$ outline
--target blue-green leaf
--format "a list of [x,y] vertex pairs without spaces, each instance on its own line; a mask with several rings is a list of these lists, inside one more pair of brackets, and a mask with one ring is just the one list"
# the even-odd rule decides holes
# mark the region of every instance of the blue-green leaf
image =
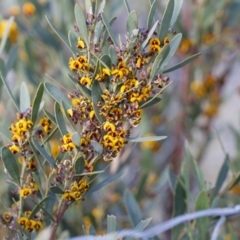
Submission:
[[175,0],[174,3],[174,8],[172,16],[170,23],[170,27],[171,29],[174,25],[178,17],[182,6],[183,0]]
[[62,101],[62,109],[64,113],[65,117],[67,120],[73,131],[75,131],[75,127],[73,122],[72,121],[72,120],[67,111],[68,111],[68,108],[66,104]]
[[83,39],[87,46],[89,45],[88,40],[88,30],[87,28],[85,15],[81,7],[79,6],[81,5],[76,4],[75,6],[74,13],[75,11],[75,16],[78,28],[79,28],[80,35]]
[[52,84],[48,82],[47,81],[44,85],[46,90],[47,90],[47,91],[52,97],[53,98],[54,98],[60,105],[63,100],[67,106],[70,107],[71,105],[69,100],[59,89],[59,88]]
[[114,45],[117,46],[117,43],[115,39],[114,35],[112,31],[109,23],[104,13],[102,13],[102,18],[104,25],[105,26],[108,33],[110,37],[111,38]]
[[152,4],[151,5],[151,6],[148,17],[147,24],[147,29],[150,29],[152,26],[152,24],[154,17],[156,9],[157,2],[155,1],[157,0],[154,0]]
[[38,211],[42,208],[42,205],[45,201],[46,203],[46,199],[47,201],[49,197],[47,197],[42,200],[37,204],[36,205],[33,209],[29,217],[29,219],[32,219]]
[[61,188],[57,186],[52,186],[54,187],[50,187],[49,189],[52,193],[59,194],[63,194],[64,192]]
[[40,144],[34,140],[32,140],[33,143],[36,148],[39,152],[44,158],[45,159],[47,160],[52,167],[57,168],[54,158],[52,158]]
[[84,172],[85,164],[84,159],[82,156],[80,157],[75,161],[74,166],[75,174],[78,175],[83,173]]
[[116,230],[116,216],[112,215],[107,215],[107,233],[115,232]]
[[75,54],[74,51],[68,43],[68,41],[66,37],[54,26],[48,18],[49,17],[45,16],[48,23],[53,30],[58,36],[62,41],[69,49],[71,51],[73,55]]
[[41,103],[44,90],[44,88],[43,83],[40,83],[37,90],[36,91],[36,92],[33,102],[32,110],[31,115],[31,119],[34,124],[36,120],[38,115],[39,108]]
[[4,165],[8,173],[12,179],[16,184],[20,185],[20,175],[18,165],[16,160],[14,156],[10,150],[6,147],[3,147],[2,150],[1,154]]
[[92,85],[92,100],[93,106],[97,119],[102,123],[104,120],[103,116],[102,116],[99,114],[100,110],[98,106],[97,105],[98,102],[101,101],[101,95],[102,93],[99,82],[95,80]]
[[8,59],[6,63],[6,73],[10,72],[9,71],[13,66],[17,58],[18,50],[18,46],[16,45],[12,47],[10,52],[9,55]]
[[46,110],[43,110],[44,114],[55,124],[57,123],[55,118],[51,113]]
[[45,203],[44,211],[46,212],[48,216],[46,220],[47,227],[48,226],[49,226],[51,222],[50,219],[54,222],[56,221],[52,218],[51,214],[52,216],[52,212],[56,201],[57,200],[56,195],[57,194],[55,194],[50,191],[48,193],[48,197],[49,197]]
[[150,75],[150,81],[154,81],[153,80],[157,74],[162,72],[163,71],[162,66],[162,65],[164,61],[168,55],[170,50],[170,48],[169,44],[166,44],[161,51],[157,56],[154,61],[152,67],[152,69]]
[[163,13],[163,17],[160,27],[159,34],[159,38],[161,42],[163,42],[170,27],[170,24],[172,17],[174,9],[174,0],[169,0],[169,1],[165,10],[164,15]]
[[127,24],[126,28],[128,33],[132,33],[132,32],[134,29],[138,29],[138,19],[137,12],[134,10],[130,12],[127,19]]
[[[209,218],[207,217],[203,217],[196,220],[196,224],[198,229],[198,239],[201,240],[209,239],[208,232],[209,222]],[[208,195],[209,194],[205,191],[201,191],[197,197],[195,204],[195,210],[197,211],[204,210],[209,208],[210,202]]]
[[61,136],[63,136],[69,132],[67,131],[63,116],[63,115],[60,108],[60,104],[57,102],[55,102],[54,110],[55,114],[55,118],[57,123],[57,125],[61,134]]
[[13,22],[14,18],[13,16],[11,17],[10,17],[7,24],[5,30],[4,28],[4,32],[2,36],[1,36],[0,51],[0,57],[2,54],[2,52],[4,48],[9,34],[10,28]]
[[115,67],[117,63],[117,54],[114,48],[112,47],[114,46],[110,46],[108,50],[108,53],[111,59],[113,65],[114,63]]
[[72,139],[73,143],[77,146],[79,146],[81,137],[80,136],[78,132],[74,132],[72,135]]
[[200,53],[196,53],[198,54],[193,55],[190,57],[186,59],[172,67],[164,71],[163,72],[163,73],[167,73],[173,71],[182,67],[189,63],[195,59],[202,54]]
[[154,33],[158,25],[159,21],[156,21],[154,25],[152,27],[148,34],[147,38],[146,39],[142,44],[140,48],[140,51],[144,49],[148,44],[150,39]]
[[134,229],[134,230],[138,231],[142,231],[148,226],[152,219],[153,218],[148,218],[148,219],[140,221]]
[[91,144],[93,147],[96,153],[100,154],[101,155],[103,151],[103,147],[102,146],[99,142],[91,140]]
[[142,103],[140,103],[139,108],[142,109],[149,107],[161,101],[161,98],[155,97],[149,97],[146,102]]
[[115,180],[123,175],[123,172],[119,172],[107,178],[98,184],[94,185],[96,186],[91,187],[89,191],[85,194],[87,196],[100,189],[111,182]]
[[159,141],[163,140],[167,138],[167,136],[150,136],[148,137],[131,138],[127,138],[126,140],[129,142],[140,142],[155,141]]
[[101,22],[97,22],[95,27],[94,30],[94,35],[93,40],[94,44],[97,44],[102,33],[103,25]]
[[127,0],[124,0],[124,3],[128,13],[130,13],[130,8],[128,3]]
[[21,112],[25,112],[29,107],[30,109],[30,97],[29,93],[28,88],[25,82],[22,82],[20,90],[20,110]]
[[133,195],[130,191],[131,190],[126,189],[124,193],[123,199],[128,215],[130,218],[133,226],[136,227],[138,224],[142,219],[142,214],[139,206],[136,200]]
[[17,101],[13,95],[12,92],[9,87],[7,83],[5,78],[2,76],[4,76],[2,72],[0,76],[0,77],[2,81],[2,82],[5,86],[8,93],[13,103],[17,110],[18,111],[20,112],[20,109],[18,105]]

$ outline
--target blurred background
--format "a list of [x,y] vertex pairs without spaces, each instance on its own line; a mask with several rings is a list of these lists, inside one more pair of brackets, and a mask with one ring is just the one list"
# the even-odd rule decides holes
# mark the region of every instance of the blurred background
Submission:
[[[103,233],[106,228],[106,214],[113,214],[117,216],[118,224],[122,227],[130,227],[122,201],[123,189],[127,187],[133,192],[140,205],[145,219],[151,217],[153,225],[170,218],[173,211],[172,192],[169,186],[169,168],[176,176],[181,170],[181,164],[185,157],[184,145],[187,139],[194,157],[203,172],[206,185],[210,188],[214,185],[225,157],[225,152],[230,155],[230,172],[228,178],[231,179],[240,169],[240,53],[240,18],[240,0],[233,0],[185,0],[178,20],[172,32],[180,32],[184,35],[180,46],[169,67],[200,51],[202,55],[185,67],[164,75],[169,78],[172,83],[161,96],[161,102],[146,110],[141,124],[133,132],[133,136],[166,135],[167,139],[160,142],[147,142],[140,144],[129,143],[121,154],[112,162],[106,175],[100,175],[96,181],[100,181],[109,174],[113,174],[123,170],[124,176],[97,192],[89,199],[69,209],[61,227],[62,231],[67,228],[72,236],[83,234],[82,225],[87,229],[93,224],[98,234]],[[69,30],[74,31],[75,20],[73,11],[76,1],[84,7],[84,1],[64,0],[39,0],[27,1],[1,0],[0,5],[0,39],[6,27],[6,20],[13,15],[15,23],[11,25],[8,41],[0,56],[6,64],[6,69],[1,69],[6,76],[9,85],[17,97],[19,87],[22,81],[27,83],[32,97],[40,82],[50,81],[69,90],[74,87],[68,77],[68,60],[71,54],[51,29],[46,20],[45,15],[66,37]],[[8,96],[4,88],[0,82],[0,140],[1,145],[7,144],[10,136],[8,130],[10,123],[14,121],[15,114]],[[119,0],[108,0],[105,10],[108,19],[118,16],[112,27],[115,33],[120,35],[123,41],[125,35],[127,12],[123,2]],[[150,5],[148,0],[135,1],[129,0],[129,6],[138,12],[140,28],[145,28]],[[10,205],[11,199],[4,194],[9,190],[1,166],[0,182],[0,196],[5,205]],[[224,205],[230,205],[239,201],[240,187],[236,187],[224,195]],[[167,1],[157,1],[156,20],[161,18]],[[53,101],[46,93],[44,97],[45,107],[48,111],[53,112]],[[51,142],[53,157],[57,154],[58,135]],[[196,195],[194,180],[191,187],[193,196]],[[105,166],[103,162],[99,167]]]

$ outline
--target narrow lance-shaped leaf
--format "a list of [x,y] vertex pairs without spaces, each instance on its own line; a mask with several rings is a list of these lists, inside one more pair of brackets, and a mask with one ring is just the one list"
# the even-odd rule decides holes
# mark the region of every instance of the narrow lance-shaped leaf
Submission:
[[102,1],[99,7],[98,14],[102,13],[104,9],[106,4],[106,0],[102,0]]
[[156,7],[157,3],[156,0],[154,0],[151,6],[148,17],[147,24],[147,29],[150,29],[152,27],[152,23],[154,18],[155,10],[156,12]]
[[84,159],[82,156],[80,157],[75,161],[74,166],[75,173],[76,175],[81,174],[84,172],[85,164]]
[[52,193],[59,194],[63,194],[64,192],[61,188],[57,186],[52,186],[54,187],[50,187],[49,189]]
[[66,128],[62,112],[61,113],[60,104],[57,102],[55,102],[54,110],[55,114],[55,118],[57,123],[57,125],[62,136],[63,136],[68,133],[67,129]]
[[94,36],[93,40],[94,44],[97,44],[99,40],[102,33],[103,25],[101,22],[97,22],[95,27],[94,30]]
[[101,144],[99,142],[91,140],[91,144],[93,147],[96,153],[101,154],[102,154],[103,150],[103,148]]
[[37,204],[36,205],[33,209],[29,217],[29,219],[30,219],[34,218],[35,214],[40,210],[41,210],[42,205],[45,201],[46,203],[46,199],[47,201],[49,197],[47,197],[42,200]]
[[75,131],[75,127],[73,122],[70,116],[69,117],[68,108],[64,102],[62,100],[62,107],[65,117],[67,120],[73,131]]
[[44,114],[55,124],[56,124],[56,120],[54,116],[49,112],[47,110],[43,110]]
[[63,100],[66,104],[66,105],[70,107],[70,103],[68,98],[59,90],[59,88],[52,84],[48,82],[47,82],[44,84],[45,88],[50,95],[51,95],[60,105]]
[[183,0],[175,0],[174,4],[174,8],[172,16],[170,23],[170,27],[171,29],[174,25],[178,17],[182,6]]
[[77,146],[79,146],[81,137],[80,136],[78,132],[74,132],[72,135],[72,139],[73,143]]
[[73,50],[77,52],[77,44],[78,40],[76,36],[73,32],[69,31],[68,36],[68,41],[70,46]]
[[169,44],[166,44],[161,51],[157,56],[154,61],[152,67],[152,69],[150,75],[150,81],[154,81],[153,80],[157,74],[157,73],[161,73],[162,68],[161,67],[163,66],[161,66],[164,61],[169,53],[170,49],[170,48]]
[[92,5],[91,0],[85,0],[85,5],[86,11],[87,13],[92,15],[93,13]]
[[89,189],[89,191],[84,195],[88,196],[94,192],[100,189],[111,182],[115,180],[123,175],[123,172],[119,172],[107,178],[98,184],[97,184]]
[[16,184],[20,185],[20,175],[18,165],[16,160],[14,156],[10,150],[6,147],[3,147],[2,150],[1,154],[4,165],[7,170],[8,173],[12,179]]
[[159,34],[159,38],[161,42],[164,41],[164,37],[165,38],[168,31],[170,27],[170,23],[171,21],[174,8],[174,0],[169,0],[169,1],[165,10],[164,15],[163,13],[163,17],[160,27]]
[[129,142],[138,142],[153,141],[159,141],[163,140],[167,138],[167,136],[150,136],[148,137],[131,138],[127,138],[126,140]]
[[163,73],[167,73],[173,71],[182,67],[186,65],[201,55],[201,53],[196,53],[198,54],[193,55],[190,57],[186,59],[172,67],[164,71],[163,72]]
[[[201,240],[209,239],[208,233],[209,219],[208,217],[203,217],[196,220],[196,224],[198,229],[198,239]],[[208,195],[206,191],[201,191],[198,196],[195,205],[195,210],[198,211],[206,209],[210,208],[209,207],[209,203],[210,201]]]
[[18,46],[16,45],[12,47],[10,52],[9,55],[8,59],[6,63],[6,73],[10,72],[9,71],[13,66],[17,58],[18,50]]
[[140,51],[144,49],[147,45],[148,44],[150,39],[155,31],[158,25],[159,21],[156,21],[149,32],[147,38],[146,39],[142,44],[140,48]]
[[109,23],[104,13],[102,13],[102,19],[108,33],[110,37],[111,38],[114,45],[117,46],[117,43],[115,39],[114,35],[112,31]]
[[169,44],[170,44],[170,50],[167,56],[162,64],[161,68],[159,72],[163,72],[163,71],[168,64],[171,59],[177,50],[180,44],[182,38],[182,34],[180,33],[178,34],[171,40]]
[[45,210],[48,214],[48,219],[47,217],[46,222],[47,226],[50,225],[52,219],[53,222],[55,222],[51,215],[53,210],[53,208],[57,199],[55,194],[50,191],[49,190],[48,195],[49,197],[45,203],[44,210],[45,208]]
[[134,229],[134,230],[138,231],[142,231],[148,226],[152,219],[153,218],[148,218],[148,219],[140,221]]
[[53,30],[58,36],[62,41],[69,49],[72,53],[73,55],[75,54],[73,49],[72,48],[68,43],[68,41],[66,37],[54,26],[48,18],[49,17],[45,16],[48,23]]
[[41,103],[44,90],[44,88],[43,83],[39,83],[41,84],[39,85],[34,98],[33,103],[31,115],[31,119],[34,124],[36,120],[38,115],[39,108]]
[[1,55],[4,48],[9,34],[10,28],[13,23],[14,17],[12,17],[14,16],[10,17],[7,23],[6,28],[4,28],[4,31],[2,36],[1,36],[0,51],[0,55]]
[[12,92],[9,87],[7,83],[5,78],[3,77],[3,73],[1,73],[0,77],[2,81],[2,82],[5,86],[10,97],[13,103],[17,110],[18,111],[20,112],[20,109],[18,105],[17,101],[13,95]]
[[220,190],[227,177],[229,169],[228,163],[229,159],[229,157],[227,153],[223,164],[218,175],[217,182],[216,180],[216,185],[214,190],[214,194],[213,197],[215,197]]
[[34,140],[32,140],[33,143],[36,148],[39,152],[49,163],[51,165],[55,168],[57,167],[54,159],[50,156],[49,155],[46,151],[39,143]]
[[117,54],[114,48],[112,47],[114,46],[110,46],[108,50],[108,53],[111,59],[112,63],[112,64],[116,65],[117,63]]
[[88,47],[88,31],[86,23],[85,15],[81,7],[79,6],[81,5],[76,4],[75,6],[74,13],[75,11],[75,16],[77,24],[77,25],[79,29],[80,34],[84,41],[87,45]]
[[123,199],[124,203],[125,206],[128,214],[131,220],[132,224],[135,228],[142,219],[142,214],[139,206],[136,200],[133,195],[130,191],[131,190],[126,189],[124,193]]
[[130,13],[130,8],[128,3],[127,0],[124,0],[124,2],[127,12]]
[[150,97],[149,97],[146,102],[142,103],[140,103],[139,108],[142,109],[149,107],[161,101],[161,98],[155,97],[156,98]]
[[23,112],[27,110],[29,107],[30,109],[30,97],[29,93],[28,88],[25,82],[22,82],[20,90],[20,111]]
[[98,81],[95,80],[92,85],[92,98],[93,106],[97,119],[101,122],[105,121],[104,120],[104,119],[99,113],[100,111],[98,106],[97,105],[100,100],[101,102],[101,89],[99,84]]
[[130,12],[127,19],[127,26],[126,28],[128,33],[132,33],[133,30],[138,28],[138,19],[137,12],[134,10]]
[[107,215],[107,233],[115,232],[116,230],[116,217],[113,215]]

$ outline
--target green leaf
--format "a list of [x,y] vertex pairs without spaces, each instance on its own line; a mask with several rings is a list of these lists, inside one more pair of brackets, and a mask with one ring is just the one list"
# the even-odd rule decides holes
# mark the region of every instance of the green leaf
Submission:
[[100,62],[102,63],[103,61],[105,68],[107,66],[108,69],[111,70],[112,66],[111,58],[107,55],[105,53],[102,57],[101,55],[100,61],[101,60]]
[[97,184],[94,186],[90,188],[90,190],[84,195],[88,196],[94,192],[100,189],[111,182],[122,176],[123,172],[119,172],[115,174],[111,176],[110,176],[98,184]]
[[103,116],[102,116],[99,114],[100,110],[98,106],[97,105],[98,102],[101,101],[101,95],[102,93],[99,82],[95,80],[92,85],[92,100],[93,106],[97,119],[102,123],[104,120]]
[[90,0],[85,0],[85,8],[87,13],[89,14],[93,14],[92,4]]
[[49,191],[48,193],[48,197],[49,197],[45,204],[44,211],[48,214],[48,218],[46,220],[46,225],[49,226],[51,222],[50,219],[54,222],[56,221],[52,218],[51,214],[53,210],[53,208],[57,199],[55,194]]
[[84,158],[82,156],[78,158],[75,163],[74,166],[75,173],[76,175],[81,174],[84,172],[85,166]]
[[2,54],[2,52],[4,48],[9,34],[10,28],[13,22],[14,18],[13,16],[11,17],[10,17],[7,24],[5,29],[4,30],[2,37],[1,35],[0,50],[0,57]]
[[115,232],[116,230],[116,216],[112,215],[107,215],[107,233]]
[[133,225],[135,228],[138,224],[142,219],[142,213],[138,204],[132,193],[131,194],[130,190],[126,189],[124,192],[123,198],[124,204],[126,208],[129,217],[130,217],[132,225]]
[[[68,34],[68,41],[70,46],[73,51],[74,49],[74,52],[77,52],[77,46],[78,40],[76,36],[73,32],[69,31]],[[75,53],[74,54],[75,56]]]
[[169,184],[172,190],[172,192],[174,192],[176,185],[177,179],[172,169],[170,167],[168,171],[168,176]]
[[39,157],[39,155],[35,148],[34,147],[33,143],[31,142],[33,141],[29,141],[30,146],[32,151],[34,155],[36,160],[37,160],[38,163],[41,168],[39,171],[40,173],[41,170],[44,171],[44,162],[42,162],[42,161]]
[[[42,199],[44,195],[42,187],[41,178],[39,172],[40,174],[41,168],[40,171],[36,171],[32,173],[33,177],[35,181],[38,186],[40,195],[41,195],[41,199]],[[42,170],[44,170],[43,168]]]
[[44,85],[46,90],[47,90],[47,92],[53,97],[51,98],[55,99],[60,105],[63,100],[67,106],[70,107],[71,105],[68,98],[59,90],[59,88],[52,84],[48,82],[47,81]]
[[51,113],[46,110],[43,110],[44,114],[55,124],[57,123],[55,118]]
[[18,165],[16,160],[14,156],[10,150],[6,147],[3,147],[1,153],[2,159],[5,167],[8,173],[12,179],[16,184],[20,185],[20,175]]
[[41,208],[43,203],[47,201],[45,200],[48,200],[49,197],[47,197],[42,200],[37,204],[36,205],[33,209],[29,217],[29,219],[32,219]]
[[147,25],[147,29],[150,29],[152,26],[152,24],[154,17],[157,6],[157,4],[156,0],[154,0],[152,4],[151,3],[151,7],[148,15]]
[[160,53],[158,54],[153,63],[152,68],[150,75],[150,81],[154,81],[153,80],[158,73],[162,73],[163,69],[162,70],[162,65],[169,53],[170,49],[170,48],[169,44],[165,44]]
[[[174,210],[173,217],[179,216],[184,214],[187,208],[186,201],[186,192],[183,185],[182,185],[181,181],[178,180],[175,188],[174,195]],[[180,224],[172,229],[172,238],[173,240],[178,239],[179,235],[182,230],[183,227],[182,224]]]
[[196,53],[198,54],[193,55],[190,57],[186,59],[172,67],[162,72],[165,73],[171,72],[184,66],[189,63],[195,59],[202,54],[200,53]]
[[99,170],[101,171],[88,172],[84,172],[80,174],[75,174],[75,176],[88,176],[98,174],[105,172],[104,170]]
[[18,105],[17,101],[13,95],[12,92],[9,87],[7,83],[5,78],[3,77],[3,73],[1,73],[0,77],[2,81],[2,82],[5,86],[8,93],[12,101],[18,112],[20,112],[20,109]]
[[163,17],[160,27],[159,34],[159,38],[161,42],[163,42],[170,27],[170,23],[172,18],[172,16],[174,9],[174,0],[169,0],[169,1],[165,10],[164,15],[163,13]]
[[230,190],[236,185],[240,182],[240,172],[238,172],[234,177],[227,185],[227,189]]
[[80,136],[78,132],[74,132],[72,135],[72,139],[73,143],[77,146],[79,146],[81,137]]
[[75,127],[73,122],[67,111],[68,111],[68,108],[66,104],[62,101],[62,109],[64,113],[65,117],[67,120],[73,131],[75,131]]
[[126,9],[129,15],[130,11],[130,8],[128,3],[127,0],[124,0],[124,2]]
[[174,3],[174,9],[172,15],[172,17],[170,23],[170,27],[171,29],[174,25],[178,17],[182,6],[183,0],[175,0]]
[[53,158],[50,156],[49,155],[46,151],[39,143],[34,140],[32,140],[33,143],[36,148],[39,152],[44,158],[45,159],[47,160],[52,167],[57,168],[54,158]]
[[104,25],[105,26],[110,38],[111,38],[114,45],[117,46],[117,43],[115,39],[114,35],[112,31],[109,23],[104,13],[102,13],[102,18]]
[[190,149],[189,145],[187,141],[185,141],[185,147],[186,159],[189,164],[190,168],[193,172],[193,174],[197,180],[198,186],[200,190],[204,190],[205,189],[204,178],[203,174],[197,165],[197,164],[192,155]]
[[57,186],[52,186],[54,187],[50,187],[49,189],[52,193],[59,194],[63,194],[64,192],[61,188]]
[[140,52],[141,51],[148,45],[150,39],[154,33],[158,25],[159,21],[156,21],[154,25],[152,27],[148,34],[148,35],[146,39],[142,44],[140,48]]
[[104,9],[106,4],[106,0],[102,0],[102,1],[99,8],[98,13],[99,14],[101,14],[102,13]]
[[96,141],[91,140],[91,144],[93,147],[96,153],[98,153],[100,156],[103,152],[103,148],[101,144]]
[[214,191],[213,197],[215,197],[217,195],[226,179],[228,174],[229,168],[228,161],[229,163],[229,157],[227,153],[223,164],[218,175],[215,188]]
[[155,97],[156,96],[152,97],[149,97],[146,102],[142,103],[140,103],[139,108],[142,109],[147,108],[161,101],[161,98]]
[[111,45],[108,50],[108,53],[112,62],[112,64],[116,66],[117,64],[117,54],[115,50],[112,45]]
[[88,37],[88,31],[86,23],[85,15],[81,7],[79,6],[81,5],[76,4],[75,6],[74,13],[75,11],[75,16],[77,24],[77,25],[79,29],[80,34],[87,46],[89,46]]
[[68,132],[66,128],[62,112],[61,113],[60,104],[57,102],[55,102],[54,108],[56,123],[57,121],[57,125],[61,134],[61,136],[63,136],[67,134]]
[[95,27],[94,30],[94,35],[93,40],[94,44],[97,44],[99,40],[103,30],[103,24],[101,22],[97,22]]
[[36,91],[36,92],[33,102],[32,110],[31,115],[31,119],[34,124],[36,120],[38,115],[39,109],[41,103],[44,90],[44,88],[43,83],[40,83],[37,90]]
[[8,59],[6,63],[6,73],[10,72],[8,71],[11,70],[14,64],[17,59],[18,55],[17,57],[18,53],[18,46],[16,45],[12,47],[10,52],[9,55]]
[[165,68],[169,63],[169,62],[175,53],[179,46],[182,39],[182,34],[180,33],[176,35],[170,42],[170,50],[167,56],[162,64],[160,72],[164,72],[163,71]]
[[[6,74],[6,69],[5,64],[3,60],[3,59],[0,58],[0,70],[1,76],[2,74],[5,78]],[[0,82],[0,88],[1,90],[2,85]]]
[[138,29],[138,19],[137,12],[134,10],[130,12],[127,19],[127,24],[126,28],[128,33],[132,33],[132,32],[134,29]]
[[22,82],[20,90],[20,110],[21,112],[25,112],[29,107],[30,109],[30,97],[29,93],[28,88],[25,82]]
[[54,26],[48,18],[46,15],[45,17],[48,23],[52,29],[56,34],[69,49],[72,53],[74,55],[75,53],[73,48],[72,50],[72,48],[68,43],[68,41],[66,37]]
[[149,218],[145,220],[141,220],[134,229],[134,230],[138,231],[142,231],[148,226],[152,219],[153,218]]
[[[209,223],[210,225],[209,218],[207,217],[201,217],[203,218],[196,219],[196,223],[198,230],[198,239],[201,240],[209,239],[208,233]],[[208,195],[206,191],[201,191],[198,196],[195,205],[195,210],[198,211],[206,209],[210,208],[209,207],[209,203],[210,201]]]
[[127,138],[126,140],[129,142],[140,142],[155,141],[160,141],[167,138],[167,136],[148,136],[150,137],[146,137],[132,138]]

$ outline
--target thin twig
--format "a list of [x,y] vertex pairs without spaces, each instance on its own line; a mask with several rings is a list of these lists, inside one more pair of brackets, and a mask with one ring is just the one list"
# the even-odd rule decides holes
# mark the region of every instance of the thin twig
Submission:
[[213,233],[211,237],[211,240],[217,240],[220,230],[221,226],[225,223],[226,219],[226,218],[225,216],[221,216],[221,217],[215,226]]

